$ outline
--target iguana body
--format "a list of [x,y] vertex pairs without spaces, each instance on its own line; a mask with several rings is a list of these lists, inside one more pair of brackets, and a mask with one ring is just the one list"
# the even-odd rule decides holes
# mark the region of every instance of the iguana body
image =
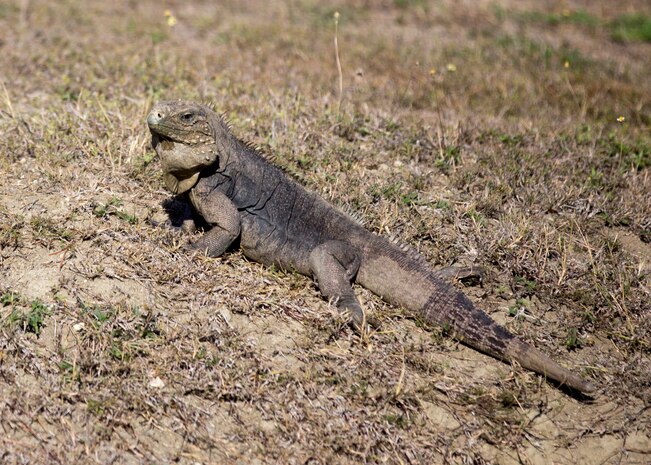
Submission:
[[272,264],[313,277],[324,297],[334,302],[341,311],[350,313],[356,327],[364,325],[364,313],[352,289],[352,282],[356,282],[393,304],[405,307],[421,315],[426,321],[449,329],[454,336],[469,346],[505,361],[515,361],[527,368],[585,393],[593,392],[592,385],[557,364],[539,351],[521,341],[472,304],[463,294],[445,281],[445,272],[431,270],[423,258],[405,252],[389,241],[368,231],[351,218],[297,183],[249,146],[236,138],[221,117],[205,106],[181,101],[156,103],[147,119],[152,135],[152,144],[161,158],[166,185],[175,195],[189,191],[189,198],[196,211],[213,227],[192,246],[212,256],[219,256],[238,239],[245,256],[267,265]]

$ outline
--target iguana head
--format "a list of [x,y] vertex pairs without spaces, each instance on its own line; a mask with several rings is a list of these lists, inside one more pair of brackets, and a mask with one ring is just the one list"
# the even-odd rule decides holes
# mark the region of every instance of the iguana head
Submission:
[[196,184],[201,170],[215,163],[218,157],[218,151],[215,139],[214,119],[219,117],[207,107],[199,104],[177,100],[156,103],[147,117],[147,123],[152,135],[152,146],[161,158],[165,183],[168,189],[177,195],[192,188]]

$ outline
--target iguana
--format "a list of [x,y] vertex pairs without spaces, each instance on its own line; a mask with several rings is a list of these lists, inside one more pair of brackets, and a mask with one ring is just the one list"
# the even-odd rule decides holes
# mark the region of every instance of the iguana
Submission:
[[434,271],[422,256],[405,251],[386,238],[368,231],[351,217],[300,185],[251,146],[233,135],[226,120],[206,105],[181,101],[166,101],[155,104],[147,118],[154,149],[160,157],[166,186],[175,195],[187,193],[194,209],[210,226],[209,230],[190,246],[213,257],[221,255],[232,245],[238,242],[245,256],[255,261],[295,271],[314,278],[323,297],[332,301],[339,310],[350,316],[357,329],[365,326],[366,317],[351,286],[355,281],[390,303],[416,312],[428,323],[445,327],[462,343],[504,361],[515,361],[524,367],[583,393],[591,393],[595,389],[592,384],[559,365],[541,352],[522,341],[495,322],[448,282],[450,269]]

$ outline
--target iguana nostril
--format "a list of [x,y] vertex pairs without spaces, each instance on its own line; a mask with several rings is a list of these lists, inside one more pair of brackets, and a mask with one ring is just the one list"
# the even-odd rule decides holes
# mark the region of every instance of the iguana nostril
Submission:
[[153,111],[148,115],[147,120],[148,125],[153,126],[157,124],[162,120],[163,116],[161,112],[159,111]]

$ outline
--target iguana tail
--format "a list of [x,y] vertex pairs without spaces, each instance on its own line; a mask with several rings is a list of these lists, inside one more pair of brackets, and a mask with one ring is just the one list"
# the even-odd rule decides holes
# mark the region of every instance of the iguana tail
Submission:
[[419,313],[427,322],[441,326],[449,330],[453,336],[468,346],[504,361],[514,361],[524,367],[562,384],[587,394],[595,390],[594,386],[580,377],[559,365],[541,352],[522,341],[491,319],[487,314],[475,307],[471,301],[451,285],[438,277],[435,272],[431,271],[424,259],[405,252],[375,235],[372,240],[360,245],[364,253],[356,281],[389,302]]

